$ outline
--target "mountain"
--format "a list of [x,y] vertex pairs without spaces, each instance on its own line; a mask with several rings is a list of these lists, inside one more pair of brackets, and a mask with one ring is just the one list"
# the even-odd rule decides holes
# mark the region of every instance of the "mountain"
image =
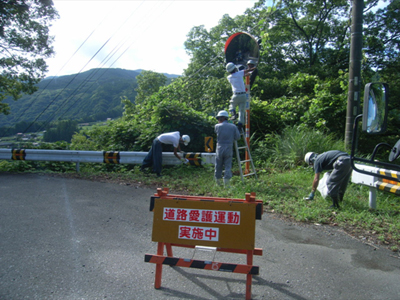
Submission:
[[[21,122],[25,123],[40,122],[47,124],[53,121],[65,119],[74,120],[81,122],[87,122],[103,120],[110,118],[116,118],[122,116],[123,108],[121,104],[121,97],[126,96],[129,100],[134,101],[136,94],[135,90],[137,87],[136,77],[143,70],[107,69],[93,69],[82,73],[63,76],[45,78],[38,85],[39,90],[31,95],[25,95],[17,101],[7,99],[4,101],[10,105],[11,109],[10,115],[0,115],[0,128],[6,126],[13,126]],[[178,75],[165,74],[169,80],[179,77]]]

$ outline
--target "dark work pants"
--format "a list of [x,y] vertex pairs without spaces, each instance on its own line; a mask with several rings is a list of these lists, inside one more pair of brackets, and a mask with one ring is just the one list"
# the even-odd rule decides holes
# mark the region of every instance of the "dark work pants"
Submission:
[[332,171],[327,183],[328,189],[328,195],[335,199],[342,200],[348,184],[351,174],[352,170],[350,158],[349,156],[340,156],[333,165],[334,169]]
[[159,138],[155,138],[153,141],[152,147],[144,159],[142,163],[142,168],[150,167],[153,166],[153,169],[152,169],[154,173],[160,174],[162,169],[162,143],[157,139]]

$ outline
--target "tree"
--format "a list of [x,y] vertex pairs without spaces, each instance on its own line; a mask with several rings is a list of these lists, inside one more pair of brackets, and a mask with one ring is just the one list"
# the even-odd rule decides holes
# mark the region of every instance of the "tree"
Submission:
[[137,83],[137,89],[135,90],[137,94],[135,98],[135,103],[138,104],[143,102],[150,96],[154,93],[158,92],[161,86],[165,86],[166,82],[167,82],[167,78],[164,74],[158,73],[151,71],[143,71],[136,77]]
[[[283,0],[278,3],[277,8],[274,12],[266,17],[264,25],[262,27],[266,53],[265,62],[273,71],[293,73],[301,71],[302,72],[328,77],[332,74],[337,74],[338,68],[348,68],[348,50],[350,45],[348,38],[349,1],[345,0]],[[257,8],[265,9],[264,4],[265,1],[259,1]]]
[[51,0],[0,0],[0,47],[1,51],[0,60],[0,113],[5,114],[10,114],[9,105],[1,101],[10,96],[16,101],[24,94],[31,94],[37,90],[36,84],[43,78],[47,70],[47,66],[44,58],[50,57],[54,52],[52,45],[53,39],[49,34],[49,30],[50,22],[59,16],[55,9]]
[[63,120],[56,123],[55,122],[56,127],[53,128],[49,127],[46,131],[43,138],[45,142],[51,142],[62,141],[71,142],[71,139],[74,134],[79,131],[76,121],[67,120]]

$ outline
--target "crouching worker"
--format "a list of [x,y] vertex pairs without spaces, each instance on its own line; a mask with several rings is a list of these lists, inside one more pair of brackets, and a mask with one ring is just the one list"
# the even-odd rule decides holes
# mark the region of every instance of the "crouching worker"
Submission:
[[328,171],[332,170],[331,174],[327,182],[328,196],[332,199],[333,203],[332,207],[339,208],[339,202],[342,202],[351,174],[352,170],[350,156],[345,152],[336,150],[332,150],[320,154],[312,152],[308,152],[305,156],[305,161],[308,165],[313,166],[315,174],[312,186],[312,192],[304,199],[313,200],[315,192],[318,186],[320,175],[322,171]]
[[228,122],[229,114],[225,111],[220,111],[216,117],[219,123],[215,125],[215,132],[217,135],[216,160],[215,169],[215,174],[214,174],[217,185],[222,185],[221,181],[223,168],[225,169],[224,176],[224,184],[226,188],[230,186],[229,182],[232,177],[232,173],[231,169],[232,167],[233,145],[234,140],[238,140],[240,138],[240,134],[238,128],[233,124]]
[[187,159],[180,157],[177,151],[181,152],[180,143],[183,143],[186,147],[190,141],[190,136],[186,135],[181,136],[179,131],[174,132],[166,133],[160,135],[153,140],[152,146],[150,150],[147,155],[142,162],[141,171],[148,167],[153,167],[152,170],[159,177],[161,176],[162,164],[162,144],[172,144],[174,148],[174,155],[180,160],[187,163]]

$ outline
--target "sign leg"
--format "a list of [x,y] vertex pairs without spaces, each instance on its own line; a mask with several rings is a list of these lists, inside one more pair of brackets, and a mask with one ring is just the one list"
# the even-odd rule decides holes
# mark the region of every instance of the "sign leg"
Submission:
[[[162,265],[161,263],[157,263],[156,265],[155,280],[154,286],[157,290],[158,289],[161,287],[162,271]],[[157,251],[157,255],[163,255],[163,253],[164,243],[158,242]]]
[[[251,274],[247,274],[246,283],[246,300],[251,300],[251,294],[252,280],[252,276]],[[253,263],[253,250],[247,250],[247,265],[252,265]]]

